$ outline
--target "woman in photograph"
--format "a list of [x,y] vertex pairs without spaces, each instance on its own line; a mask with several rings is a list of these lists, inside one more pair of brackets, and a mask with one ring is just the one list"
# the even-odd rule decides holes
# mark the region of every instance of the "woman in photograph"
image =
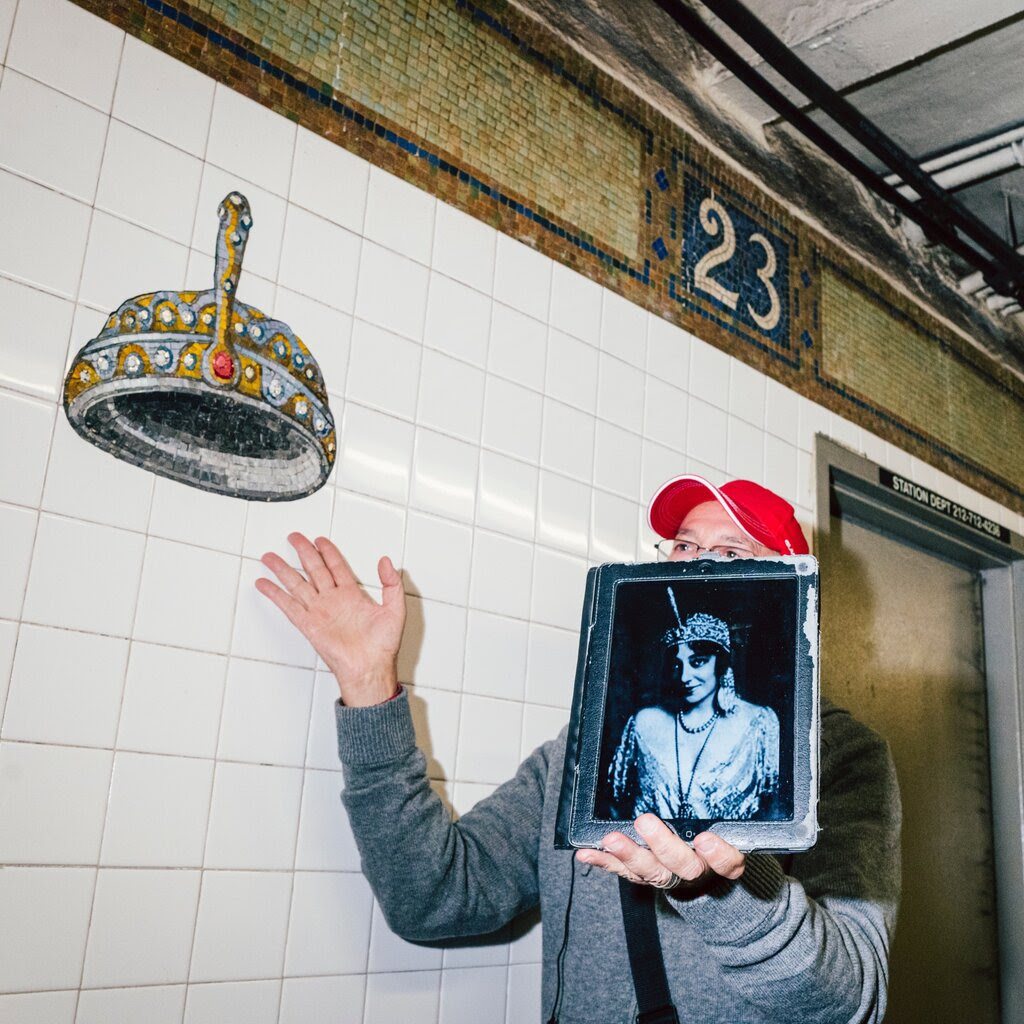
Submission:
[[[666,687],[659,704],[643,708],[629,718],[610,766],[613,818],[630,819],[649,811],[664,819],[709,820],[771,819],[777,813],[779,778],[779,721],[773,709],[738,698],[731,663],[732,642],[727,622],[701,611],[664,633]],[[675,611],[675,602],[670,588],[669,597]]]

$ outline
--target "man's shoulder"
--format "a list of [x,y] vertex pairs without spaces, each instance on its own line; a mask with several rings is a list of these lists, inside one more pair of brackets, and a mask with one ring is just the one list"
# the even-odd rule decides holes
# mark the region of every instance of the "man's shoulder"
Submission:
[[821,746],[823,758],[826,762],[840,762],[852,758],[889,762],[891,758],[887,742],[877,731],[856,717],[853,713],[827,699],[821,698]]

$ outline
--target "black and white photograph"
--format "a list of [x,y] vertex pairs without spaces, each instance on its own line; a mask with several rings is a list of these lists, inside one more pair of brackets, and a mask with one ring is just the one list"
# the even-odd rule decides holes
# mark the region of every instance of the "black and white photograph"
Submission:
[[574,810],[578,825],[586,815],[588,836],[627,829],[638,816],[651,811],[687,838],[709,829],[743,837],[748,844],[807,846],[807,822],[814,810],[810,784],[817,752],[814,728],[817,622],[813,559],[803,557],[718,563],[712,560],[669,566],[605,566],[593,573],[592,620],[577,689],[578,758],[571,774],[576,786]]

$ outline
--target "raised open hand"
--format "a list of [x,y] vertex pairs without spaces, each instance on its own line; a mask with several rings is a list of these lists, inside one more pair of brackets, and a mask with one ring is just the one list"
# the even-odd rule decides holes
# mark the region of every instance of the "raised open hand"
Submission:
[[275,603],[308,640],[336,677],[346,706],[364,706],[384,702],[397,692],[396,660],[405,622],[404,590],[401,576],[387,556],[380,558],[378,572],[382,588],[382,603],[378,603],[363,590],[338,548],[328,539],[320,536],[314,543],[299,532],[287,536],[305,571],[305,576],[274,552],[266,553],[260,561],[279,579],[281,586],[263,577],[255,582],[256,589]]

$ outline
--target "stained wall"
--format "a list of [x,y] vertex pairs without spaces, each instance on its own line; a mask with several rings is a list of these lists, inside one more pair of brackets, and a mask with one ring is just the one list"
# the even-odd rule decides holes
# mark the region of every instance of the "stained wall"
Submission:
[[[295,529],[334,536],[371,586],[377,554],[387,552],[406,568],[411,628],[401,659],[436,788],[458,813],[487,793],[567,718],[584,571],[589,564],[648,556],[645,499],[664,479],[683,471],[754,478],[794,498],[805,529],[814,522],[813,437],[820,432],[1018,532],[1020,515],[720,347],[722,330],[704,316],[680,325],[529,243],[352,152],[65,0],[0,0],[0,421],[2,427],[0,652],[0,1022],[263,1022],[520,1021],[539,1018],[539,929],[535,926],[479,948],[414,947],[392,936],[375,907],[337,799],[341,785],[331,728],[335,686],[291,628],[254,591],[259,556]],[[125,297],[155,288],[204,287],[211,279],[217,201],[236,187],[248,196],[255,215],[239,297],[289,322],[318,356],[341,430],[338,463],[328,486],[298,503],[250,504],[174,484],[93,450],[72,433],[58,404],[65,364]]]

